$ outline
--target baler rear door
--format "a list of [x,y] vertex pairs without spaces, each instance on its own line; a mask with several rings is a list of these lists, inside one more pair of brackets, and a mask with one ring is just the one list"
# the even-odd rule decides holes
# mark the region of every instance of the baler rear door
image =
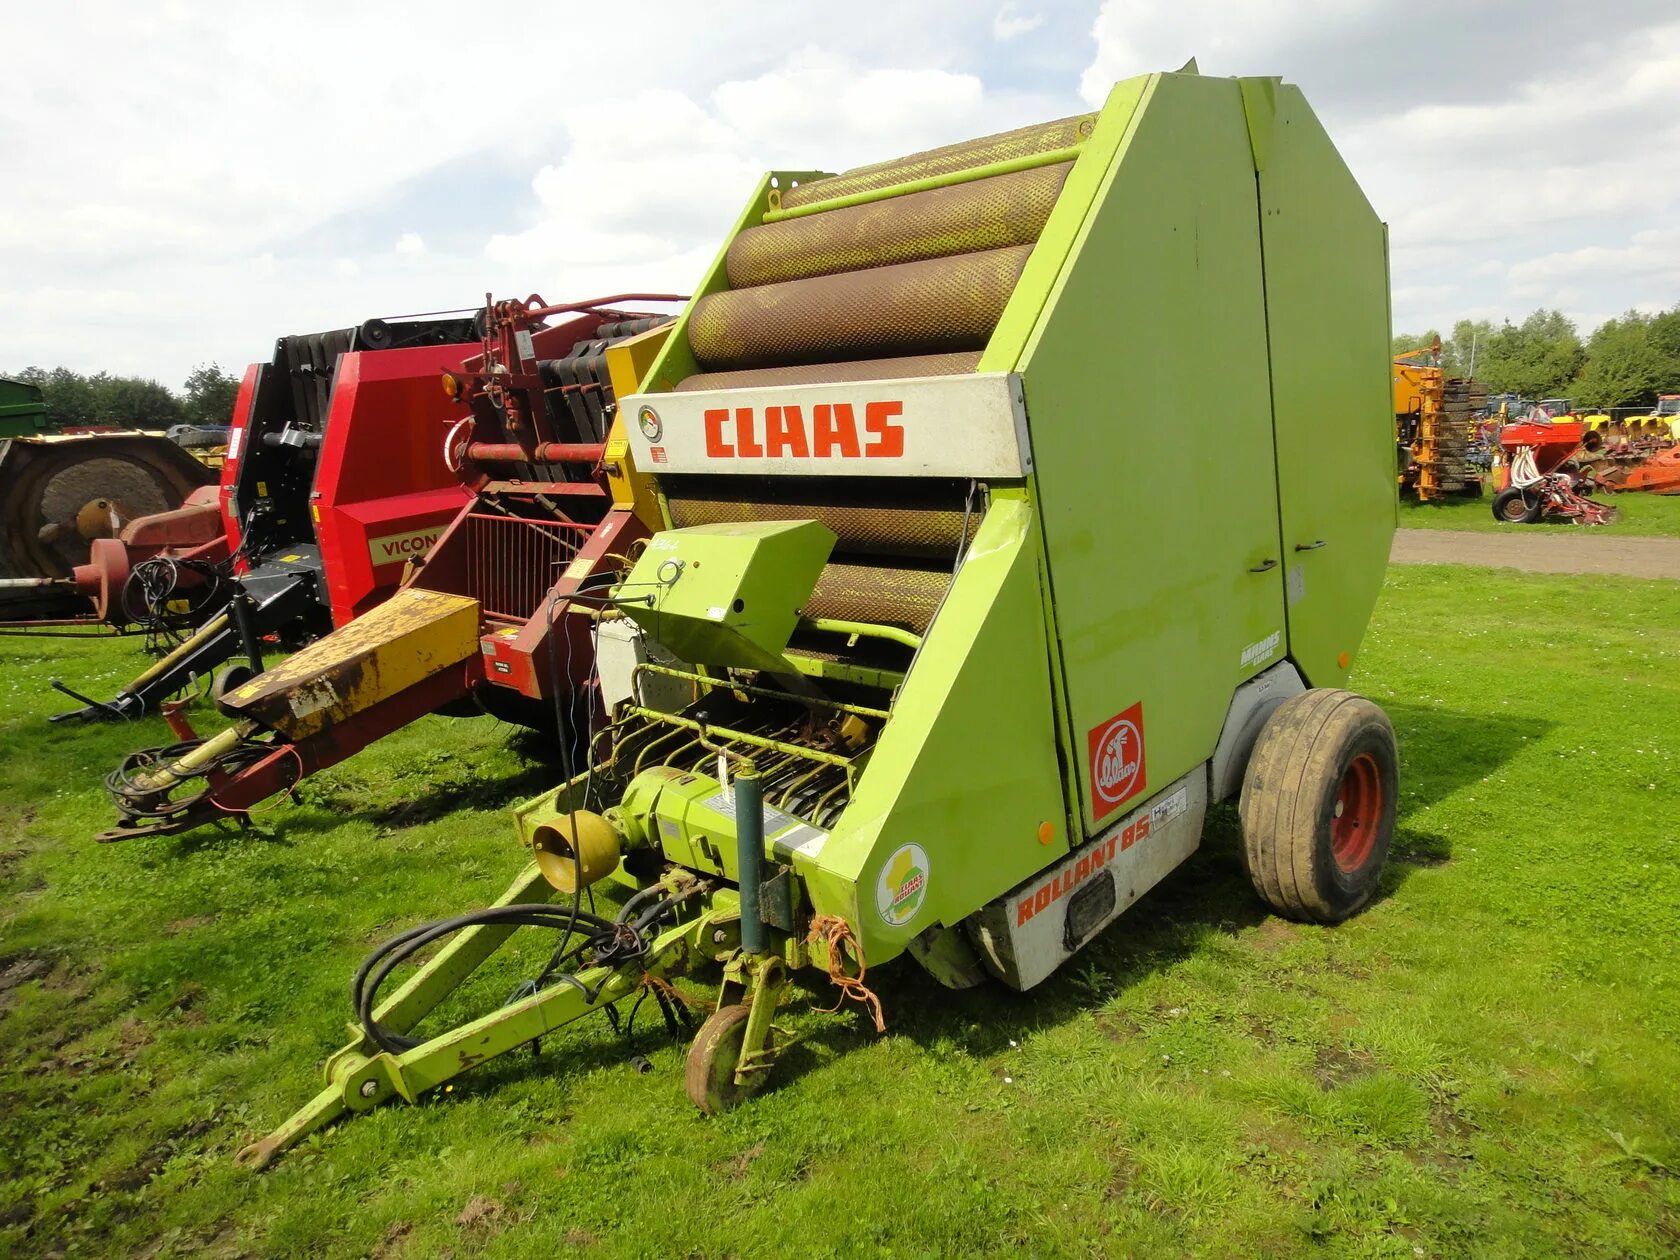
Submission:
[[[1271,93],[1246,91],[1257,152],[1288,629],[1290,654],[1314,688],[1344,685],[1383,580],[1396,517],[1385,230],[1297,88],[1282,84]],[[1263,117],[1267,97],[1275,101],[1275,116]]]

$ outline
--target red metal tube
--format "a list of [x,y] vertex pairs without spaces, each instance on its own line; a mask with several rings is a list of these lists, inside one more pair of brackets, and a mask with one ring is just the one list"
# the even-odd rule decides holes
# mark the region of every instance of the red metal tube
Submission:
[[561,462],[596,463],[604,456],[604,444],[592,443],[540,443],[528,454],[516,443],[475,443],[468,444],[465,458],[474,463],[509,462],[530,462],[553,463]]

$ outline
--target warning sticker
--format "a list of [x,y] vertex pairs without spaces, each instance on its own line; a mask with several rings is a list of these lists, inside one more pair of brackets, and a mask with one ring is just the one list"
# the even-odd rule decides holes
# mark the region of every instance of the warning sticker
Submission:
[[1113,718],[1088,732],[1088,766],[1093,816],[1099,821],[1143,790],[1147,785],[1145,754],[1144,724],[1141,700]]

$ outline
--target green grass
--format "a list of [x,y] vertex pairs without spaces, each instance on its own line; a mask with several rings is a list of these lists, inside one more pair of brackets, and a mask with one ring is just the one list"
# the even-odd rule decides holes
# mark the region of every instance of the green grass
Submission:
[[46,726],[48,676],[109,686],[134,665],[128,644],[0,640],[0,866],[0,1254],[511,1255],[1093,1255],[1674,1255],[1680,1238],[1680,584],[1417,568],[1393,571],[1360,663],[1357,685],[1386,704],[1399,732],[1406,784],[1393,861],[1378,902],[1341,929],[1313,929],[1267,916],[1244,885],[1229,812],[1217,814],[1202,851],[1058,976],[1030,995],[944,992],[907,963],[875,971],[889,1031],[875,1037],[820,984],[793,990],[784,1018],[806,1038],[779,1066],[774,1088],[722,1120],[699,1118],[681,1094],[681,1051],[653,1020],[638,1040],[657,1070],[638,1076],[599,1021],[483,1067],[419,1106],[391,1106],[323,1132],[258,1177],[236,1171],[230,1157],[316,1091],[318,1062],[344,1039],[346,977],[371,944],[414,922],[490,901],[518,866],[501,805],[545,783],[538,743],[485,720],[429,720],[308,784],[305,804],[268,814],[263,833],[95,846],[89,836],[110,821],[97,781],[126,749],[167,739],[162,724],[75,730]]
[[[1423,504],[1405,496],[1400,500],[1399,525],[1403,528],[1428,528],[1485,531],[1503,531],[1532,528],[1505,524],[1494,520],[1490,508],[1492,493],[1482,498],[1454,498]],[[1617,522],[1593,529],[1615,535],[1680,537],[1680,496],[1662,496],[1640,493],[1602,494],[1597,499],[1618,509],[1620,515]],[[1547,530],[1574,530],[1577,526],[1565,521],[1543,522]]]

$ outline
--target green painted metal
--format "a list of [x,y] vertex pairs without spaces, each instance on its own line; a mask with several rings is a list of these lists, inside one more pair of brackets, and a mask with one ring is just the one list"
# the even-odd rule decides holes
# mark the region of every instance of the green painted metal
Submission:
[[762,223],[772,223],[837,209],[876,202],[887,199],[1064,162],[1077,158],[1083,148],[1082,144],[1040,153],[1024,155],[980,166],[914,180],[878,189],[871,189],[785,209],[769,209],[763,216]]
[[782,655],[798,623],[797,609],[809,597],[837,539],[833,531],[814,520],[708,524],[659,533],[649,544],[624,583],[615,590],[615,601],[627,616],[682,659],[721,666],[784,670]]
[[31,436],[51,431],[41,387],[27,382],[0,377],[0,438]]
[[[846,917],[872,965],[900,953],[912,937],[939,923],[952,924],[1067,851],[1066,835],[1059,826],[1050,844],[1040,843],[1039,826],[1064,816],[1037,561],[1037,525],[1025,500],[1001,500],[989,506],[946,599],[896,700],[845,813],[814,861],[802,869],[816,911]],[[893,890],[905,882],[894,872],[913,848],[925,856],[924,894],[911,915],[891,911]]]
[[1348,678],[1383,579],[1398,512],[1392,430],[1371,420],[1392,411],[1386,231],[1297,87],[1285,84],[1277,92],[1277,115],[1268,163],[1259,176],[1286,580],[1289,608],[1289,650],[1312,687],[1341,687]]
[[800,620],[801,626],[816,630],[845,634],[854,638],[863,637],[880,638],[912,648],[920,648],[923,637],[900,627],[831,618],[815,618],[805,617]]
[[[1152,81],[1069,250],[1066,264],[1016,367],[1022,372],[1070,735],[1071,793],[1089,835],[1120,805],[1139,802],[1211,756],[1236,685],[1283,655],[1284,620],[1257,192],[1239,88],[1235,81],[1162,74]],[[1091,734],[1140,705],[1144,768],[1131,798],[1108,803],[1093,790],[1090,750]]]
[[1013,371],[1052,294],[1086,218],[1110,181],[1114,156],[1130,132],[1156,76],[1142,76],[1114,85],[1074,166],[977,366],[979,372]]

